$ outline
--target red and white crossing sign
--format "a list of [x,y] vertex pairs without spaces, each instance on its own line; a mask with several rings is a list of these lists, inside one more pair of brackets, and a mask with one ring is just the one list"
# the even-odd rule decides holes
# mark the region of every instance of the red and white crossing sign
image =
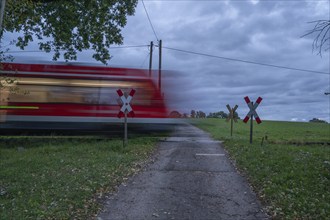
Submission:
[[254,116],[257,123],[260,124],[261,122],[261,121],[256,111],[256,109],[260,103],[261,103],[262,99],[261,97],[257,97],[259,98],[255,101],[257,102],[253,104],[250,100],[248,96],[244,97],[245,100],[248,105],[248,106],[250,110],[249,112],[244,119],[243,122],[247,123],[250,118],[250,117]]
[[229,112],[229,114],[226,120],[228,122],[230,120],[235,120],[233,121],[237,122],[237,120],[235,116],[235,111],[237,110],[238,106],[239,105],[235,105],[234,108],[231,108],[229,104],[226,105],[226,106]]
[[117,92],[120,98],[118,103],[122,105],[120,110],[118,114],[119,119],[120,118],[125,116],[125,112],[128,116],[134,117],[134,112],[130,103],[134,95],[136,90],[132,89],[131,90],[129,94],[130,95],[126,95],[121,89],[118,89]]

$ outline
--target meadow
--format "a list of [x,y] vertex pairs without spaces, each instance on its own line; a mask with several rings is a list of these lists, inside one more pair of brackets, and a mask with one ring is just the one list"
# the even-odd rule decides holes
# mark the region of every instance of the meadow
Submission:
[[314,123],[290,122],[266,121],[258,125],[255,122],[254,127],[253,143],[249,144],[250,123],[246,124],[239,120],[234,126],[233,136],[230,135],[230,123],[226,123],[225,119],[197,119],[192,122],[197,126],[211,134],[213,138],[224,141],[224,145],[235,165],[240,171],[249,181],[269,213],[273,219],[330,219],[330,124]]
[[158,139],[151,137],[135,137],[129,140],[128,146],[124,148],[122,139],[114,140],[99,138],[61,137],[53,136],[51,137],[0,137],[0,219],[86,219],[93,218],[98,211],[105,194],[114,190],[117,185],[125,181],[127,177],[139,170],[155,148]]
[[[155,135],[145,137],[130,137],[128,146],[124,148],[122,139],[109,139],[98,137],[80,137],[60,136],[38,137],[0,137],[0,219],[92,219],[98,211],[106,194],[114,190],[118,184],[126,181],[129,176],[137,172],[148,159],[156,147],[159,140]],[[246,177],[268,211],[274,219],[330,219],[330,124],[265,121],[259,125],[255,124],[253,144],[249,144],[249,125],[240,121],[234,124],[233,136],[230,136],[230,124],[222,119],[194,119],[192,123],[208,132],[216,139],[222,140],[227,151],[240,172]]]

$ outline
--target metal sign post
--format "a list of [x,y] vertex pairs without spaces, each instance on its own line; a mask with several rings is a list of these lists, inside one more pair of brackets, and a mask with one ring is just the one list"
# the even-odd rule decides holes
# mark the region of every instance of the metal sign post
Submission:
[[[253,140],[253,114],[251,115],[250,126],[250,144],[252,144]],[[253,105],[253,102],[250,103]]]
[[126,136],[128,136],[127,133],[127,111],[125,111],[124,124],[124,146],[127,146],[128,137]]
[[226,106],[229,111],[229,113],[228,117],[226,121],[229,122],[227,121],[231,120],[231,135],[232,137],[233,129],[233,122],[234,120],[236,124],[237,122],[237,120],[235,116],[235,112],[238,107],[238,105],[235,105],[234,109],[233,107],[232,109],[228,103]]
[[119,119],[120,118],[124,116],[124,146],[126,146],[128,141],[127,134],[127,117],[129,116],[134,117],[134,112],[130,104],[130,102],[132,99],[135,93],[135,91],[133,88],[130,92],[128,96],[125,92],[124,94],[121,89],[118,89],[117,92],[120,98],[118,101],[119,104],[122,105],[120,110],[118,114]]
[[253,132],[253,118],[254,116],[256,121],[259,125],[261,122],[261,120],[258,115],[256,111],[256,109],[261,102],[262,100],[261,96],[260,98],[259,96],[257,100],[256,99],[256,103],[251,102],[248,96],[247,96],[244,98],[250,110],[246,116],[243,121],[246,124],[251,117],[250,132],[250,144],[252,144]]

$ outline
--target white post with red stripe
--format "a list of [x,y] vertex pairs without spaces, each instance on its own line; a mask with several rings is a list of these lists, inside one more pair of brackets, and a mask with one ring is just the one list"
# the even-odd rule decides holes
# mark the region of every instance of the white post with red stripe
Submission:
[[136,90],[132,89],[131,90],[129,94],[129,96],[120,89],[118,89],[117,92],[120,98],[119,98],[118,102],[120,105],[122,104],[121,108],[118,114],[119,119],[120,118],[124,116],[124,131],[125,129],[124,136],[124,146],[128,145],[127,144],[127,116],[135,117],[134,116],[134,112],[130,103],[134,95]]
[[250,134],[250,143],[252,143],[253,127],[253,118],[254,116],[256,121],[259,125],[262,122],[256,111],[256,109],[261,102],[262,100],[261,96],[260,98],[259,96],[257,100],[256,99],[256,103],[251,102],[248,96],[244,97],[245,101],[247,104],[250,110],[242,122],[247,123],[251,117]]

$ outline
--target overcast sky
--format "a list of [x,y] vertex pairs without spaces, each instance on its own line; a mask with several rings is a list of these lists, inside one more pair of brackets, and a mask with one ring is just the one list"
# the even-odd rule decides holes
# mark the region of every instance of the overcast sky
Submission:
[[[152,30],[141,0],[139,1],[135,15],[128,18],[127,26],[123,29],[124,45],[149,45],[151,40],[158,46],[157,38],[162,40],[163,44],[162,63],[163,72],[164,80],[163,84],[165,97],[171,97],[176,94],[176,105],[171,106],[183,112],[190,113],[191,109],[207,112],[226,111],[226,104],[239,105],[237,112],[243,119],[249,110],[243,98],[248,95],[253,102],[260,96],[264,99],[256,110],[262,120],[308,121],[314,117],[330,121],[330,95],[325,95],[330,89],[330,51],[322,53],[322,57],[312,50],[313,35],[301,38],[307,31],[312,29],[314,25],[307,22],[323,19],[330,20],[330,0],[311,0],[307,1],[299,0],[239,0],[187,1],[175,0],[169,1],[143,0],[154,29]],[[129,67],[148,68],[149,62],[149,47],[140,47],[138,48],[112,49],[110,52],[113,57],[108,65]],[[51,56],[43,53],[12,53],[17,57],[16,61],[27,60],[51,60]],[[220,59],[220,57],[306,70],[311,70],[317,72],[308,72],[251,64],[232,60]],[[91,57],[92,53],[87,51],[77,57],[79,62],[96,62]],[[158,69],[158,47],[154,47],[153,68]],[[177,49],[210,55],[204,56],[176,51],[167,48]],[[34,42],[25,51],[37,50],[38,46]],[[7,33],[4,37],[4,44],[15,36]]]

